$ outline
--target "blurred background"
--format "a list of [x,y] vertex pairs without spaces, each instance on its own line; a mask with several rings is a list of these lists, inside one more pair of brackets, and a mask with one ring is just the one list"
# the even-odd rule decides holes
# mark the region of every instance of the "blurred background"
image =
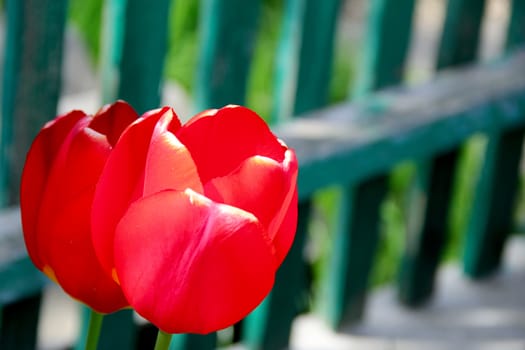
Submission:
[[[355,327],[339,335],[331,331],[315,317],[299,319],[292,335],[292,348],[303,349],[346,348],[350,345],[370,349],[425,348],[433,343],[417,342],[430,338],[438,343],[442,333],[429,331],[433,326],[457,340],[476,327],[461,328],[460,323],[448,328],[452,310],[464,307],[456,300],[490,302],[506,299],[516,301],[521,312],[503,333],[508,332],[502,336],[495,334],[494,339],[508,342],[492,344],[499,349],[525,349],[525,302],[519,302],[515,289],[525,293],[523,274],[519,278],[492,280],[486,290],[478,289],[463,279],[457,268],[447,268],[443,282],[454,301],[437,295],[429,311],[417,313],[400,308],[395,302],[394,292],[388,288],[396,279],[406,242],[408,221],[407,202],[417,171],[417,162],[406,162],[396,166],[388,180],[389,189],[380,206],[379,230],[381,235],[370,278],[370,287],[380,292],[371,300],[366,323],[360,329]],[[103,51],[108,39],[104,29],[115,25],[107,22],[107,4],[102,0],[69,0],[65,32],[61,90],[58,102],[58,113],[80,108],[93,114],[109,98],[105,90],[104,62],[109,56]],[[176,0],[169,6],[166,55],[164,59],[161,104],[170,104],[184,121],[192,116],[200,106],[197,86],[202,34],[198,26],[207,2]],[[276,54],[280,49],[282,32],[286,30],[287,7],[295,1],[263,0],[260,7],[251,63],[246,84],[245,104],[256,111],[272,125],[291,119],[295,115],[276,106],[278,72]],[[360,79],[367,46],[371,39],[370,28],[371,8],[382,1],[346,0],[338,8],[328,92],[327,106],[355,100],[363,94]],[[417,0],[410,21],[412,26],[400,85],[418,86],[431,80],[436,74],[439,44],[447,10],[447,0]],[[460,150],[460,161],[457,169],[448,227],[449,239],[443,254],[442,263],[456,265],[463,254],[464,241],[476,185],[488,141],[487,135],[470,137]],[[313,205],[305,254],[309,266],[310,292],[304,309],[315,311],[332,252],[342,193],[339,186],[316,192]],[[40,349],[58,349],[70,347],[80,332],[81,310],[55,287],[50,287],[44,298],[39,339]],[[486,0],[475,61],[482,63],[496,60],[503,55],[511,11],[511,0]],[[512,233],[522,241],[525,230],[524,172],[520,176]],[[525,251],[521,242],[519,247],[509,249],[509,261],[523,273]],[[474,313],[467,316],[472,320],[491,319]],[[414,336],[409,330],[419,327],[420,335]],[[0,27],[5,31],[5,13]],[[442,348],[455,348],[449,344],[441,344]],[[492,322],[505,324],[505,320],[497,319]],[[232,336],[225,333],[224,344]],[[0,33],[1,41],[6,33]]]

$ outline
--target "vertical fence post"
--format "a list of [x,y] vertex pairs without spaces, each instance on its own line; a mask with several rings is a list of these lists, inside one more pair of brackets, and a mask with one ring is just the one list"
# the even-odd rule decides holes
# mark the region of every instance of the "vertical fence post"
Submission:
[[[388,175],[382,175],[352,186],[344,192],[340,206],[344,211],[340,214],[347,216],[340,220],[341,224],[336,233],[334,248],[330,270],[326,302],[326,315],[332,327],[339,327],[346,322],[355,322],[361,318],[365,308],[369,277],[379,237],[380,206],[388,188]],[[376,0],[371,3],[371,7],[364,50],[365,54],[359,72],[355,95],[360,96],[374,90],[398,83],[402,80],[408,45],[410,38],[414,1]]]
[[104,29],[105,37],[103,56],[103,63],[104,101],[112,101],[117,98],[123,99],[130,103],[140,114],[149,109],[159,107],[160,102],[162,78],[167,44],[168,16],[171,0],[148,1],[144,0],[112,0],[107,3],[105,17]]
[[[513,211],[518,185],[519,164],[521,159],[523,138],[525,134],[525,128],[521,127],[504,133],[499,133],[490,137],[485,159],[476,193],[467,233],[467,238],[465,246],[464,268],[466,273],[472,278],[481,278],[491,273],[500,266],[503,248],[506,239],[512,228]],[[516,108],[516,113],[525,113],[524,108]]]
[[[507,132],[488,135],[489,139],[479,180],[476,189],[476,196],[470,216],[464,255],[464,271],[470,278],[482,278],[497,270],[501,263],[501,258],[505,241],[512,228],[513,210],[517,189],[523,141],[525,134],[525,128],[519,128]],[[525,6],[523,2],[513,1],[511,9],[511,14],[507,32],[506,47],[508,51],[521,44],[525,43]],[[494,109],[491,113],[525,113],[523,106],[510,104],[502,105]]]
[[274,288],[270,294],[257,309],[247,317],[242,339],[249,349],[287,349],[292,323],[299,310],[303,309],[307,297],[305,286],[306,272],[304,262],[303,248],[305,243],[311,208],[311,200],[299,202],[299,213],[296,237],[293,245],[287,257],[278,271]]
[[[327,103],[332,66],[335,31],[341,4],[339,0],[318,1],[312,0],[287,0],[285,8],[282,31],[276,65],[274,118],[280,120],[298,115],[323,106]],[[298,227],[294,244],[287,258],[278,272],[274,288],[268,298],[246,320],[247,330],[242,338],[251,349],[282,349],[288,346],[292,322],[296,315],[303,309],[308,290],[303,252],[307,237],[307,230],[312,204],[311,198],[300,202]]]
[[518,0],[512,0],[511,14],[507,31],[506,46],[507,50],[510,50],[516,47],[525,43],[525,2]]
[[281,122],[293,116],[295,111],[294,107],[298,84],[297,77],[299,68],[303,22],[305,16],[306,0],[287,0],[284,5],[282,26],[279,38],[278,46],[275,58],[274,90],[273,95],[274,102],[272,108],[272,122]]
[[63,0],[27,0],[23,1],[8,0],[6,4],[7,10],[7,36],[6,40],[2,98],[1,134],[0,139],[0,206],[18,202],[19,181],[26,153],[34,137],[45,122],[55,117],[60,88],[63,39],[67,2]]
[[[194,108],[198,110],[223,107],[228,104],[244,104],[249,71],[252,57],[255,48],[261,4],[259,0],[254,1],[234,0],[202,0],[201,3],[198,63],[196,77]],[[201,349],[213,349],[216,341],[216,334],[210,334],[205,336],[191,335],[176,335],[172,343],[174,348]],[[240,322],[235,328],[236,334],[242,326]]]
[[[18,203],[19,181],[26,154],[34,137],[45,122],[55,117],[60,85],[64,27],[67,4],[66,0],[8,0],[6,4],[7,12],[7,34],[5,48],[0,136],[0,207]],[[1,315],[2,323],[0,331],[0,349],[36,349],[36,338],[41,298],[41,291],[20,300],[2,305]]]
[[[500,265],[505,241],[512,228],[513,210],[517,190],[523,140],[525,136],[525,128],[519,128],[507,132],[490,135],[486,150],[485,158],[476,191],[476,195],[470,217],[465,247],[464,264],[465,273],[472,278],[482,278],[494,272]],[[506,47],[507,51],[525,43],[525,4],[521,1],[514,0],[512,6],[506,41]],[[501,104],[491,113],[505,113],[509,114],[525,113],[525,105],[510,102],[506,104]]]
[[406,58],[411,36],[412,20],[414,10],[415,0],[400,1],[390,0],[375,0],[371,2],[367,24],[366,40],[364,44],[362,61],[358,71],[356,86],[352,93],[357,97],[378,89],[400,83],[403,79]]
[[[410,242],[403,258],[399,279],[399,297],[404,304],[415,306],[421,304],[429,298],[434,288],[435,273],[447,240],[448,222],[452,192],[459,155],[459,150],[455,149],[439,155],[432,159],[419,163],[416,172],[420,187],[417,191],[424,194],[426,204],[421,226],[412,228],[415,232],[409,232]],[[449,0],[446,17],[441,39],[436,66],[437,69],[466,64],[475,60],[477,53],[485,0]],[[416,199],[410,203],[409,211],[414,210],[419,212],[422,208],[414,208],[422,204]]]
[[[123,99],[130,103],[139,114],[147,110],[159,107],[161,96],[162,81],[164,62],[167,46],[168,15],[171,1],[167,0],[151,1],[145,0],[108,0],[104,9],[102,61],[102,98],[105,103],[112,102],[116,99]],[[132,310],[122,310],[104,318],[98,348],[103,349],[112,349],[119,348],[126,349],[135,347],[138,335],[137,325],[134,323]],[[83,312],[83,335],[85,335],[88,319],[88,312]],[[153,345],[155,339],[150,339]]]
[[481,26],[485,5],[485,0],[449,0],[447,8],[446,18],[441,38],[436,68],[438,69],[470,63],[476,59],[478,49]]
[[236,0],[201,0],[200,36],[200,47],[195,90],[195,104],[197,110],[222,107],[227,104],[244,104],[246,92],[247,81],[251,60],[255,45],[259,14],[261,5],[259,0],[252,1]]

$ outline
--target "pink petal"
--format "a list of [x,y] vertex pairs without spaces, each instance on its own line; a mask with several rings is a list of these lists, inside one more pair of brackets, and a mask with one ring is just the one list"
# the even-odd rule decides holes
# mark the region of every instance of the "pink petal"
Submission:
[[194,117],[179,130],[176,135],[189,150],[198,168],[202,183],[207,183],[211,178],[224,176],[236,169],[241,162],[250,157],[258,155],[282,162],[285,149],[278,141],[266,124],[256,113],[244,107],[236,106],[228,106],[217,110],[205,111]]
[[125,295],[137,312],[164,331],[171,333],[207,333],[227,327],[244,317],[260,303],[270,290],[273,284],[276,265],[274,254],[263,229],[255,217],[248,213],[232,207],[215,203],[188,189],[184,192],[174,191],[164,191],[139,200],[133,204],[118,225],[115,240],[115,263],[120,283]]

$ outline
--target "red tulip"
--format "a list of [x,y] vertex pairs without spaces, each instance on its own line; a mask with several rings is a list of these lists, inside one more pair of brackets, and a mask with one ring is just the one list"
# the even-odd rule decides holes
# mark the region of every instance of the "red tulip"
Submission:
[[125,131],[108,159],[96,189],[92,217],[94,247],[103,267],[120,285],[131,307],[166,333],[208,333],[231,325],[244,317],[259,304],[271,289],[276,271],[288,252],[293,240],[297,218],[297,163],[294,152],[274,136],[261,118],[248,109],[237,106],[229,106],[221,109],[202,112],[183,126],[169,107],[147,113]]
[[118,284],[105,274],[96,257],[91,240],[90,216],[92,201],[96,184],[107,158],[122,132],[137,116],[130,106],[123,102],[119,102],[101,109],[95,116],[90,116],[80,111],[74,111],[58,117],[46,124],[36,137],[28,153],[21,180],[21,214],[25,243],[30,257],[35,265],[73,297],[85,303],[98,312],[107,313],[115,311],[128,305]]

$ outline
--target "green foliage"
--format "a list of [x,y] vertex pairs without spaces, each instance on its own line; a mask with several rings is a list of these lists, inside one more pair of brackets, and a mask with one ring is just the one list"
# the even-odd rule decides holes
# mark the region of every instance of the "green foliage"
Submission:
[[100,51],[100,41],[102,18],[103,0],[91,0],[87,1],[83,0],[69,0],[69,19],[77,28],[85,42],[91,55],[92,61],[97,62]]
[[273,85],[275,65],[274,59],[278,44],[278,39],[281,29],[280,22],[283,9],[283,2],[271,0],[273,1],[264,1],[261,13],[260,26],[256,44],[254,50],[247,90],[246,102],[247,106],[257,111],[264,119],[269,120],[273,106]]
[[192,91],[195,78],[195,73],[197,65],[198,45],[198,34],[199,1],[189,0],[175,0],[171,7],[169,27],[168,48],[165,64],[165,71],[167,79],[175,80],[188,91]]
[[475,190],[481,167],[487,142],[487,138],[482,135],[476,135],[466,142],[461,152],[458,168],[456,176],[451,206],[451,212],[449,220],[449,228],[450,232],[449,241],[445,255],[445,260],[456,260],[461,257],[463,250],[463,243],[466,232],[471,209],[474,198]]

